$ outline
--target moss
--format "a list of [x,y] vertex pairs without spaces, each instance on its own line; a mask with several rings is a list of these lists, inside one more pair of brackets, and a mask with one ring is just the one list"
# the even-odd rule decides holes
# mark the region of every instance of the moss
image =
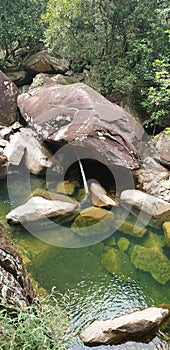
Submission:
[[168,247],[170,247],[170,221],[168,222],[164,222],[162,227],[163,227],[164,232],[165,236],[165,241]]
[[126,234],[134,237],[139,238],[143,237],[146,233],[147,232],[146,228],[144,228],[138,225],[138,226],[134,223],[130,221],[125,221],[122,225],[121,222],[122,221],[116,220],[116,227],[118,227],[118,230],[124,234]]
[[112,236],[110,237],[106,240],[103,242],[107,245],[105,246],[111,246],[109,247],[116,246],[116,242],[115,237]]
[[85,190],[82,188],[81,187],[78,191],[77,195],[76,196],[77,201],[83,201],[81,200],[85,199],[86,195]]
[[149,231],[145,237],[144,236],[144,240],[143,245],[148,248],[156,248],[161,251],[163,247],[165,244],[165,240],[163,236],[152,232],[153,231]]
[[74,232],[82,236],[87,236],[103,234],[109,232],[109,230],[113,225],[114,215],[113,213],[103,209],[94,207],[90,207],[81,211],[79,215],[76,218],[71,227],[73,231]]
[[125,251],[128,250],[130,243],[128,239],[124,237],[122,237],[118,240],[117,244],[119,248],[121,251]]
[[80,186],[78,182],[79,181],[72,181],[72,182],[68,180],[67,181],[59,182],[56,187],[56,192],[66,194],[71,196],[75,194],[76,191]]
[[136,271],[130,260],[129,256],[125,253],[115,248],[109,248],[103,255],[101,260],[101,264],[103,265],[108,272],[113,273],[117,276],[119,277],[123,280],[127,281],[130,279],[135,279],[137,278],[136,273]]
[[165,284],[170,280],[170,262],[168,259],[161,251],[154,247],[155,248],[147,248],[142,246],[136,245],[131,249],[130,254],[131,260],[135,267],[139,269],[150,273],[155,280],[160,283],[164,285]]
[[163,132],[167,137],[168,135],[169,140],[170,138],[170,128],[166,128],[166,130],[165,128]]

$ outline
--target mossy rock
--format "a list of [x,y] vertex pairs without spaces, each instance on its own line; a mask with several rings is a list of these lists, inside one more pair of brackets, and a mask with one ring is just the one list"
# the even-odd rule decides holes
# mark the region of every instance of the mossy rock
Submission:
[[170,221],[166,221],[168,222],[164,222],[162,227],[163,227],[164,232],[165,236],[165,241],[168,247],[170,247]]
[[130,254],[131,260],[135,267],[143,271],[148,272],[149,272],[156,281],[163,285],[167,283],[170,279],[170,262],[166,256],[159,250],[156,248],[147,248],[143,246],[136,245],[130,250]]
[[136,271],[130,260],[129,256],[125,253],[115,248],[109,248],[103,255],[101,261],[101,263],[108,272],[113,273],[117,276],[121,278],[122,280],[126,281],[137,278]]
[[106,233],[110,230],[113,225],[114,218],[114,214],[104,209],[99,208],[95,207],[90,207],[81,211],[74,221],[71,227],[72,231],[82,236],[101,235]]
[[106,240],[104,242],[106,246],[110,246],[111,247],[116,246],[116,241],[115,237],[111,236]]
[[77,193],[76,196],[76,200],[79,201],[83,201],[81,200],[85,199],[86,195],[85,190],[82,188],[80,188]]
[[122,222],[118,220],[116,220],[116,226],[121,233],[129,235],[137,238],[141,238],[142,237],[146,234],[147,230],[148,229],[141,227],[143,226],[136,225],[135,223],[128,221],[126,221],[122,224],[121,224]]
[[61,182],[59,182],[56,187],[56,192],[66,194],[70,196],[73,196],[74,195],[76,191],[80,186],[78,181],[72,181],[72,182],[68,180]]
[[122,237],[118,240],[117,244],[120,250],[123,251],[127,251],[129,247],[130,243],[131,242],[127,239],[128,238]]
[[161,235],[154,233],[151,231],[149,231],[144,238],[144,240],[143,245],[148,248],[156,248],[161,251],[165,244],[165,238]]
[[31,194],[29,198],[39,196],[46,199],[51,200],[56,200],[65,202],[74,203],[77,201],[73,199],[68,197],[63,194],[59,194],[54,192],[50,192],[41,188],[38,188],[34,190]]

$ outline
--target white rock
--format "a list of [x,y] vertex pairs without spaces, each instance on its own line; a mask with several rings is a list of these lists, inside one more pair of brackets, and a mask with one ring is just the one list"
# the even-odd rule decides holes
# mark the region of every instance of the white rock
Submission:
[[8,159],[9,163],[15,166],[19,165],[24,155],[25,155],[25,164],[27,168],[31,173],[36,175],[44,173],[46,169],[52,166],[52,155],[50,151],[46,149],[44,145],[37,140],[36,136],[38,135],[31,129],[27,128],[23,129],[23,127],[21,130],[10,137],[10,142],[4,150],[4,153]]
[[50,218],[59,216],[64,215],[66,216],[73,213],[77,213],[79,210],[79,205],[77,202],[73,203],[68,202],[64,202],[60,200],[48,200],[38,196],[37,197],[33,197],[27,201],[28,202],[23,205],[21,205],[16,208],[9,213],[8,213],[6,217],[7,221],[14,224],[28,222],[33,222],[46,218]]
[[90,346],[100,345],[105,344],[109,345],[114,344],[118,344],[123,343],[127,341],[134,340],[138,340],[141,338],[142,342],[144,340],[144,336],[148,335],[149,333],[153,334],[154,329],[156,333],[158,328],[161,323],[169,314],[169,310],[155,307],[151,307],[146,309],[138,311],[112,319],[104,320],[96,320],[84,330],[80,333],[80,337],[84,344]]
[[146,213],[155,219],[158,219],[164,221],[168,219],[169,218],[170,220],[170,203],[167,202],[159,198],[152,195],[147,194],[141,191],[132,189],[130,189],[122,192],[120,197],[120,201],[121,203],[126,205],[130,205]]
[[92,198],[92,203],[96,206],[102,207],[105,206],[118,206],[118,205],[112,198],[108,196],[104,188],[99,184],[95,183],[91,183],[90,190]]

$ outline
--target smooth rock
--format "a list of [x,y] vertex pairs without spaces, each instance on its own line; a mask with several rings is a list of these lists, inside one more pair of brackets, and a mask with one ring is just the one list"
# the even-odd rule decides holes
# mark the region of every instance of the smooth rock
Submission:
[[117,207],[118,205],[112,198],[108,196],[104,188],[99,184],[95,183],[91,183],[90,189],[91,195],[91,197],[93,205],[100,207],[106,206],[110,206]]
[[170,203],[167,202],[156,197],[152,195],[150,195],[138,190],[130,189],[131,190],[126,190],[122,192],[120,198],[120,202],[124,205],[130,205],[141,211],[145,212],[148,216],[152,216],[150,217],[156,219],[163,221],[170,219]]
[[35,87],[31,87],[28,93],[23,94],[18,97],[18,106],[23,117],[27,123],[34,127],[37,132],[45,139],[56,144],[57,147],[68,142],[75,148],[81,147],[85,153],[87,159],[87,153],[94,159],[103,163],[119,165],[128,168],[133,169],[139,166],[139,157],[133,143],[141,140],[143,133],[142,125],[131,115],[121,107],[108,101],[101,95],[85,84],[78,83],[67,85],[57,85],[51,78],[51,83],[47,82]]
[[21,130],[10,137],[10,141],[4,150],[4,154],[5,154],[10,164],[15,166],[19,165],[23,157],[25,157],[25,164],[27,168],[31,173],[36,175],[45,173],[46,169],[52,166],[52,154],[37,138],[37,134],[32,129],[27,128],[23,129],[19,129]]
[[68,216],[74,214],[76,215],[79,211],[79,204],[76,202],[72,202],[72,203],[64,201],[58,200],[49,200],[36,196],[38,197],[33,197],[28,200],[25,204],[21,205],[14,209],[9,213],[7,214],[6,218],[9,223],[14,224],[22,223],[27,222],[33,222],[46,218],[51,218],[63,216]]
[[84,344],[88,346],[94,346],[98,345],[107,344],[105,345],[119,344],[123,343],[127,341],[133,340],[140,341],[138,340],[144,341],[144,337],[150,333],[153,335],[153,331],[155,335],[158,328],[163,320],[168,317],[169,313],[168,309],[159,308],[151,307],[146,309],[138,311],[133,312],[129,314],[118,317],[112,319],[104,320],[96,320],[84,330],[80,333],[80,337]]
[[0,125],[8,126],[12,124],[16,119],[17,115],[17,97],[19,92],[17,88],[13,82],[0,70]]
[[7,302],[8,306],[12,308],[17,305],[17,306],[21,307],[30,305],[34,298],[34,294],[33,287],[28,276],[25,268],[24,268],[22,260],[12,242],[8,237],[4,228],[0,222],[0,294],[2,298],[2,301]]

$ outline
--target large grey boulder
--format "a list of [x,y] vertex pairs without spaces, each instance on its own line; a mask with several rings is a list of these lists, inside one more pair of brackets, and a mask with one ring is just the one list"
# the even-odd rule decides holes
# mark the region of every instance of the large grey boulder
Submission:
[[25,164],[27,168],[31,173],[36,175],[45,173],[46,169],[52,167],[52,154],[37,138],[36,132],[29,128],[23,128],[10,137],[10,141],[4,150],[4,154],[8,160],[10,165],[18,166],[21,162],[24,156],[25,158]]
[[155,334],[158,328],[161,323],[169,314],[169,310],[155,307],[151,307],[146,309],[138,311],[125,315],[111,319],[105,320],[96,320],[84,330],[80,333],[80,337],[84,344],[90,346],[100,345],[105,344],[107,345],[118,344],[133,340],[140,341],[138,340],[144,341],[144,337],[149,334]]
[[24,268],[22,260],[16,249],[11,241],[8,237],[4,228],[0,222],[0,293],[3,302],[7,303],[8,307],[12,308],[16,306],[23,307],[30,305],[34,297],[34,293],[32,285],[28,276],[25,268]]
[[70,200],[66,201],[67,197],[65,200],[61,200],[61,195],[59,200],[48,200],[44,198],[37,196],[30,198],[25,204],[21,205],[14,209],[9,213],[7,214],[6,218],[9,223],[13,224],[35,222],[39,220],[41,220],[45,218],[51,218],[64,216],[75,215],[79,212],[80,208],[79,203]]
[[58,147],[66,143],[71,143],[76,149],[79,147],[84,150],[86,149],[85,158],[89,155],[94,159],[109,164],[113,164],[133,169],[139,166],[139,157],[134,146],[134,142],[141,142],[141,138],[143,134],[143,129],[140,123],[131,115],[121,107],[108,101],[98,93],[88,86],[82,83],[78,83],[67,85],[57,85],[51,78],[51,81],[45,82],[36,87],[31,85],[29,92],[18,96],[18,106],[23,117],[29,125],[33,126],[37,132],[47,140],[54,143]]
[[16,120],[17,116],[17,97],[19,93],[19,92],[15,84],[1,71],[0,72],[0,125],[4,125],[8,126],[10,125]]
[[143,211],[145,213],[149,216],[154,219],[159,219],[157,220],[165,221],[170,219],[170,203],[167,202],[152,195],[147,194],[141,191],[133,189],[129,189],[122,192],[120,198],[120,202],[124,205],[132,206],[139,210]]

